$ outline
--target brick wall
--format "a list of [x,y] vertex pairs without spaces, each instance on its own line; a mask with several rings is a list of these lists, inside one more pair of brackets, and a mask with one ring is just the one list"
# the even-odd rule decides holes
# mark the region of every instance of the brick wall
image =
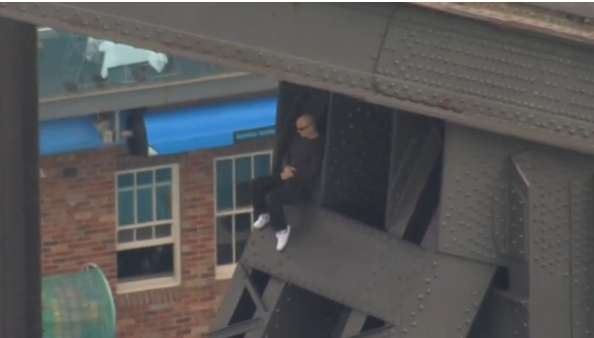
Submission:
[[[215,315],[228,281],[215,281],[215,248],[213,212],[213,158],[223,156],[270,149],[272,140],[261,140],[232,147],[190,153],[177,156],[173,159],[180,167],[180,187],[182,282],[180,287],[120,295],[116,295],[118,318],[118,338],[154,338],[203,337]],[[98,264],[107,275],[113,290],[116,282],[115,223],[115,204],[114,181],[116,169],[126,156],[124,147],[111,149],[67,154],[41,158],[40,164],[46,176],[41,181],[42,247],[43,276],[78,271],[83,264],[90,262]],[[138,167],[152,165],[153,158],[127,161]],[[72,167],[76,169],[76,176],[67,178],[65,174],[72,173]]]

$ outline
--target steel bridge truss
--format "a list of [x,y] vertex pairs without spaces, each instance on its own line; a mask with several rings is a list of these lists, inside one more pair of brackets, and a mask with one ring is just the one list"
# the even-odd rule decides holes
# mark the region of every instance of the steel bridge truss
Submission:
[[39,286],[39,220],[36,59],[35,24],[65,29],[281,78],[277,119],[276,169],[291,139],[296,115],[305,111],[315,113],[328,138],[320,195],[310,202],[287,208],[294,230],[288,247],[282,254],[274,251],[274,236],[269,228],[252,234],[211,331],[211,337],[350,338],[375,337],[442,338],[582,338],[593,336],[593,187],[594,119],[591,101],[594,91],[591,47],[402,4],[169,4],[166,12],[160,4],[98,3],[0,3],[0,134],[3,159],[0,170],[0,337],[41,337]]

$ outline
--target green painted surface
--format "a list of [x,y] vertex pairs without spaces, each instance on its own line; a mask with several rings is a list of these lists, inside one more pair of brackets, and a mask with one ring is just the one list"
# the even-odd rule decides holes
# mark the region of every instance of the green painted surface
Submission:
[[105,277],[99,268],[92,268],[80,272],[42,278],[42,318],[45,338],[115,338],[115,310],[112,295]]

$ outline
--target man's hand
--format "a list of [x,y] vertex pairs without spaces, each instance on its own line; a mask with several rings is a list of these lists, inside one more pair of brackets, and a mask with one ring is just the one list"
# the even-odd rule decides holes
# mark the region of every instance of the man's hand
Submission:
[[282,180],[286,180],[293,177],[294,175],[295,168],[290,166],[285,166],[282,173],[281,174],[281,178]]

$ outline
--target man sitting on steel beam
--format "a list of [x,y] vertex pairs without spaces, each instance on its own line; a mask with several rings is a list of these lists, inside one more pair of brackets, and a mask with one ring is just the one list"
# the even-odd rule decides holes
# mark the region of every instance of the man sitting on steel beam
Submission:
[[277,250],[282,251],[287,244],[291,229],[290,225],[286,223],[283,206],[296,203],[306,199],[310,196],[315,186],[321,171],[325,145],[324,137],[319,132],[312,115],[306,114],[298,118],[296,124],[297,132],[300,137],[295,138],[283,160],[283,169],[281,173],[258,177],[252,181],[252,188],[254,216],[258,218],[252,226],[256,229],[261,229],[269,223],[276,232],[277,242]]

